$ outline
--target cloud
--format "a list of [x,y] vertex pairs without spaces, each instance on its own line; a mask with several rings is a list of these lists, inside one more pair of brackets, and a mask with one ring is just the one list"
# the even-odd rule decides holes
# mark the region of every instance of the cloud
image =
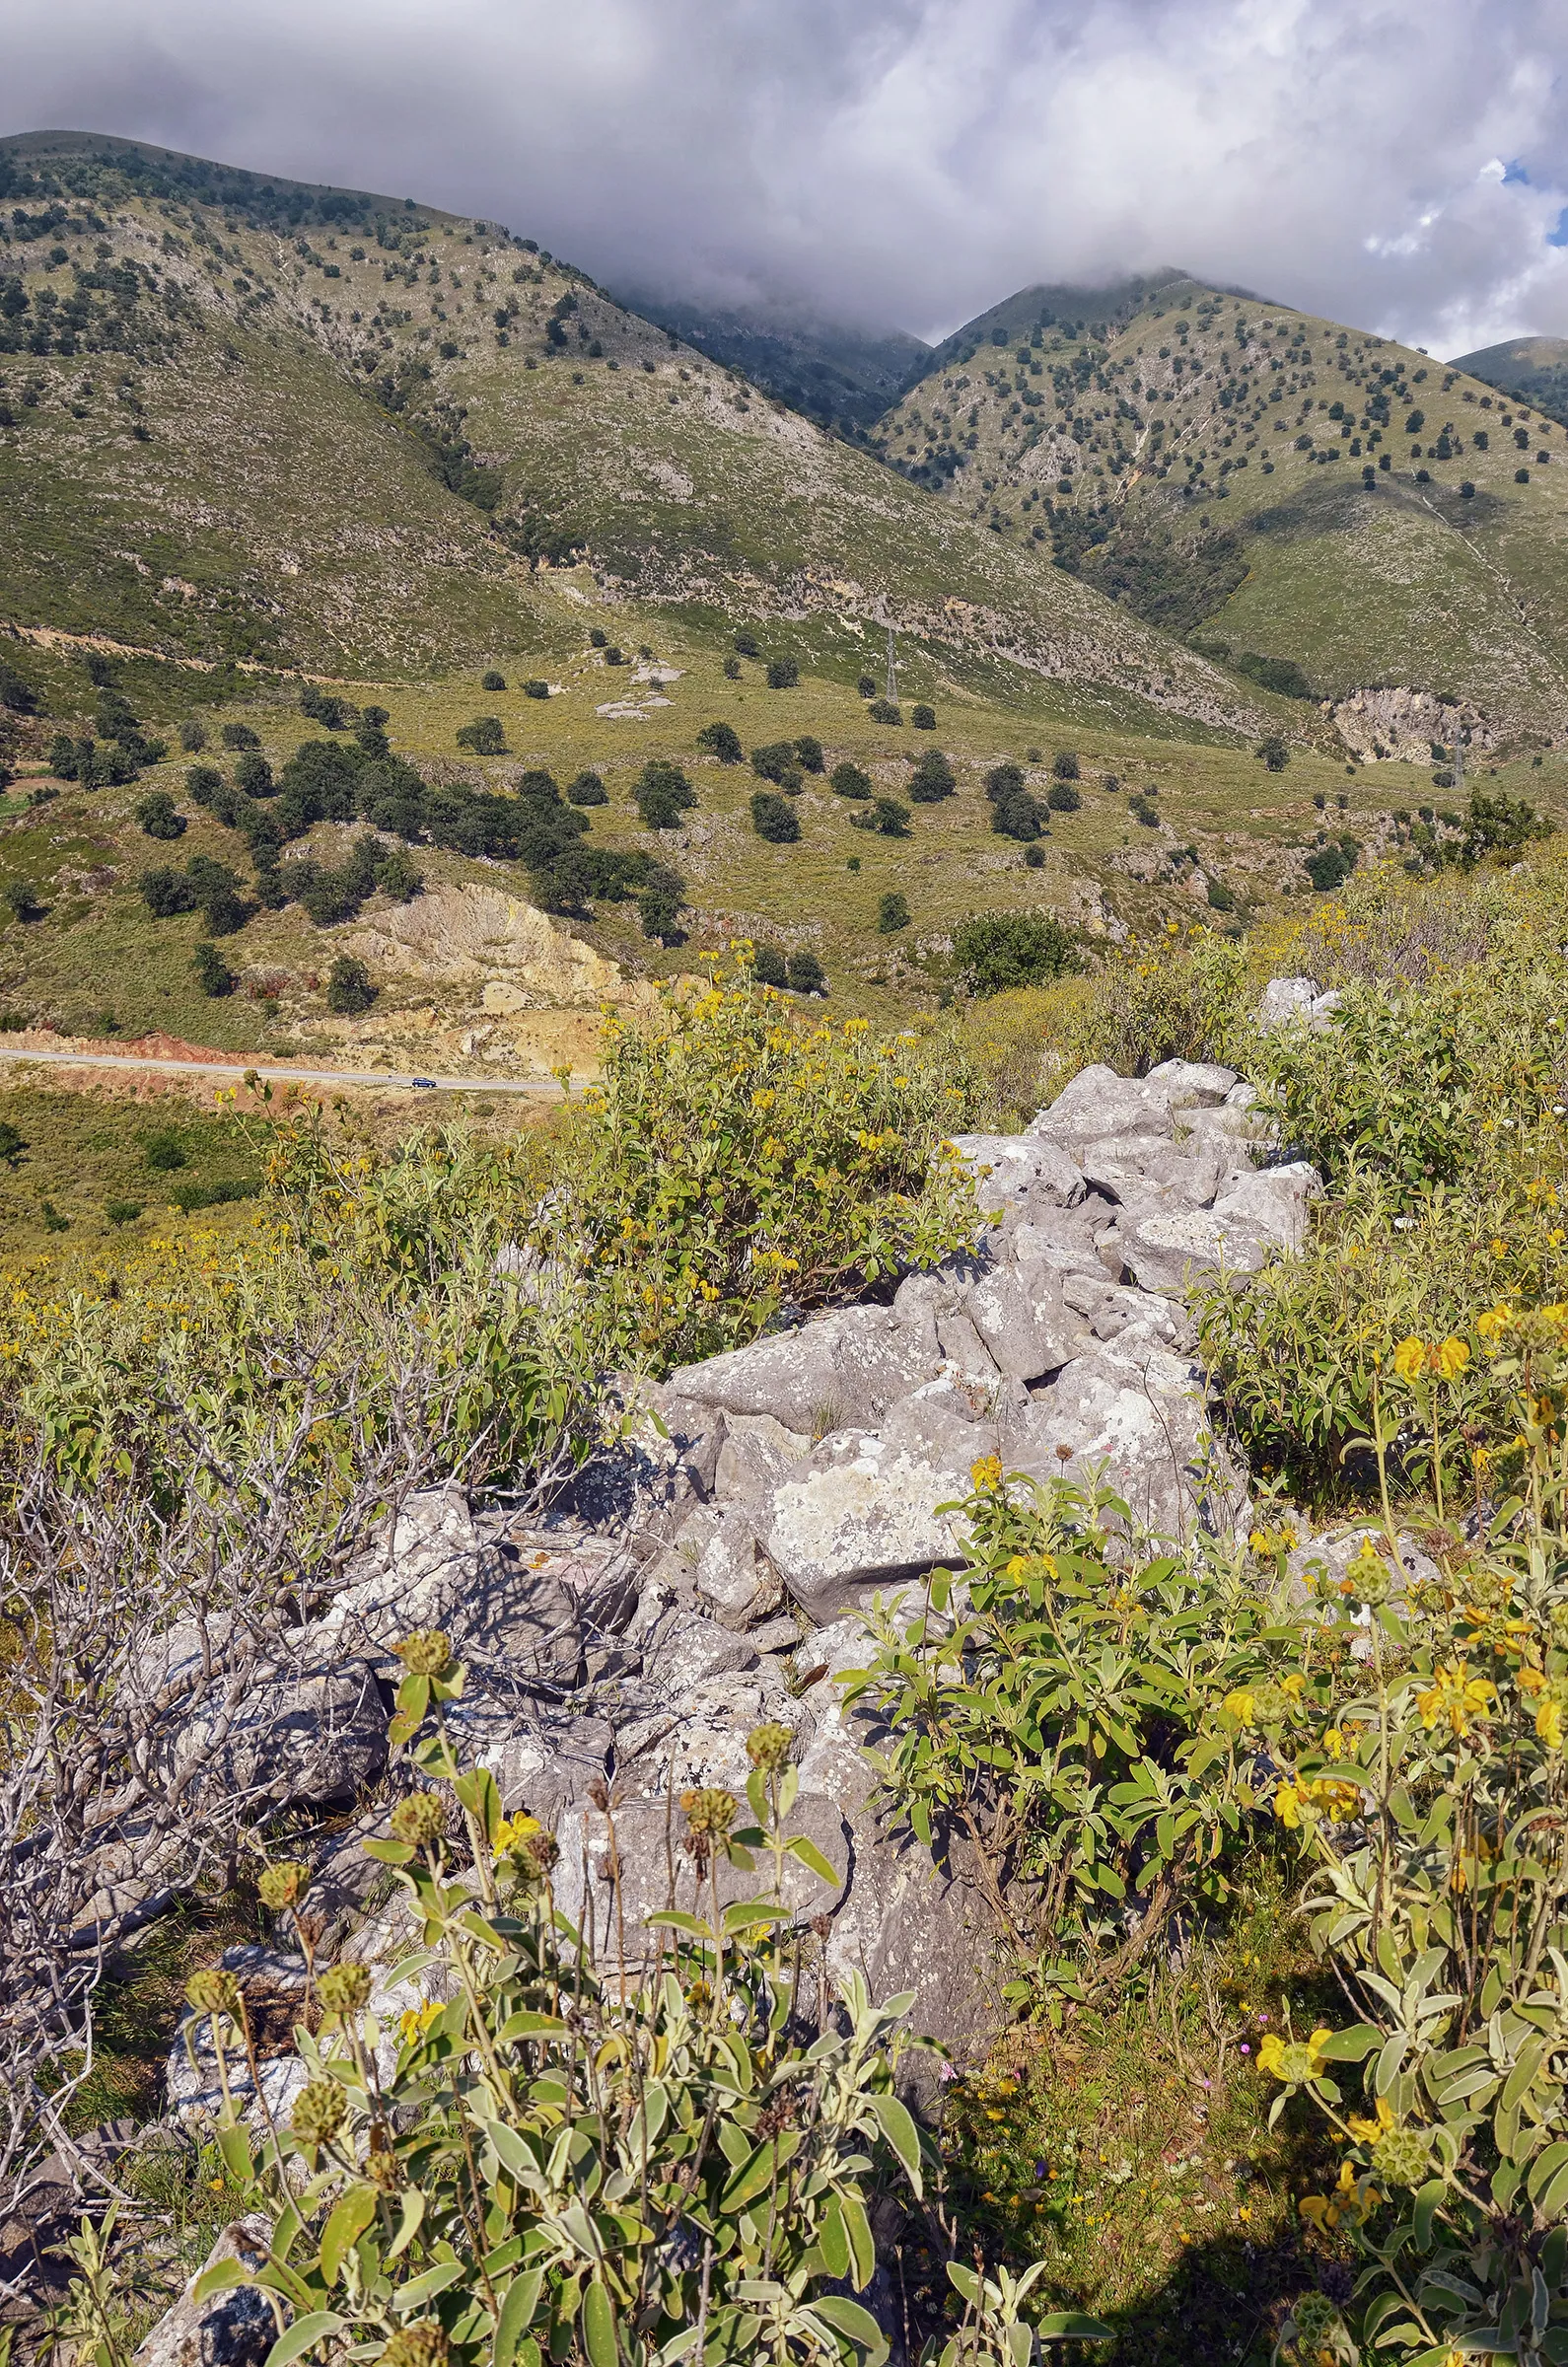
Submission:
[[1568,199],[1568,97],[1556,64],[1558,0],[11,0],[6,102],[14,129],[65,126],[116,131],[277,173],[384,189],[511,223],[607,282],[731,301],[783,299],[935,337],[1023,283],[1094,280],[1168,263],[1451,352],[1527,329],[1568,334],[1568,250],[1553,242]]

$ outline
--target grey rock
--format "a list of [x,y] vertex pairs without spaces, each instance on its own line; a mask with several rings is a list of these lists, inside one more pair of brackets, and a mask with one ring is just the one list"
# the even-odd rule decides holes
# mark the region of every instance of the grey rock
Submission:
[[780,1607],[781,1589],[778,1575],[762,1550],[751,1511],[730,1506],[704,1548],[696,1567],[695,1588],[698,1600],[728,1629],[745,1629]]
[[1097,1194],[1071,1213],[1043,1212],[1037,1217],[1033,1214],[1011,1234],[1008,1246],[1018,1260],[1038,1259],[1063,1276],[1074,1273],[1101,1278],[1105,1270],[1095,1246],[1095,1236],[1114,1214],[1110,1204]]
[[934,1367],[941,1363],[943,1354],[937,1328],[939,1316],[955,1309],[958,1303],[958,1287],[953,1277],[940,1271],[909,1274],[899,1285],[892,1303],[893,1318],[918,1337],[920,1352]]
[[969,1489],[968,1471],[935,1464],[915,1449],[892,1446],[874,1433],[846,1432],[823,1442],[797,1473],[774,1493],[765,1538],[767,1552],[797,1601],[820,1621],[858,1602],[873,1585],[954,1555],[958,1547],[958,1526],[953,1515],[938,1514],[937,1506],[964,1497]]
[[615,1742],[614,1728],[606,1718],[586,1714],[577,1706],[549,1707],[478,1694],[448,1706],[448,1723],[464,1762],[486,1766],[495,1778],[504,1809],[513,1814],[523,1807],[552,1827],[566,1808],[606,1773]]
[[642,1640],[644,1679],[673,1701],[707,1678],[753,1668],[757,1653],[748,1640],[712,1618],[676,1607],[671,1609]]
[[1183,1290],[1223,1273],[1239,1274],[1256,1272],[1278,1245],[1252,1223],[1239,1216],[1226,1218],[1217,1211],[1160,1212],[1137,1218],[1120,1243],[1124,1263],[1142,1290]]
[[1303,976],[1269,978],[1262,991],[1254,1015],[1256,1024],[1264,1030],[1309,1017],[1312,1005],[1320,991],[1318,980]]
[[1213,1214],[1221,1224],[1247,1224],[1271,1237],[1286,1254],[1299,1254],[1306,1240],[1310,1202],[1321,1192],[1321,1181],[1316,1169],[1308,1162],[1293,1162],[1275,1167],[1252,1171],[1235,1180],[1214,1203]]
[[1149,1071],[1145,1083],[1152,1088],[1164,1091],[1174,1112],[1194,1108],[1219,1106],[1239,1081],[1238,1072],[1221,1064],[1173,1059],[1158,1064]]
[[936,1328],[945,1361],[968,1383],[982,1387],[994,1386],[1000,1377],[999,1370],[969,1315],[961,1309],[955,1309],[938,1316]]
[[[292,2032],[304,2015],[308,1972],[302,1956],[251,1944],[226,1950],[220,1962],[241,1983],[268,2109],[279,2117],[306,2075],[292,2052]],[[254,2100],[254,2091],[238,2026],[227,2018],[197,2014],[187,2008],[180,2018],[166,2063],[166,2104],[169,2115],[177,2119],[217,2116],[224,2100],[224,2076],[220,2072],[212,2022],[223,2023],[225,2070],[229,2092],[238,2101]]]
[[999,1372],[1028,1383],[1057,1369],[1082,1348],[1085,1326],[1064,1301],[1061,1276],[1042,1258],[1021,1258],[1013,1265],[985,1275],[972,1285],[966,1296],[966,1311]]
[[456,1608],[473,1592],[479,1560],[479,1542],[465,1493],[456,1483],[412,1493],[404,1500],[390,1530],[350,1572],[350,1582],[333,1598],[323,1616],[313,1624],[313,1641],[319,1651],[335,1654],[360,1653],[385,1658],[396,1641],[413,1628],[449,1626]]
[[766,1496],[796,1462],[809,1452],[814,1442],[812,1436],[789,1428],[769,1414],[732,1414],[726,1418],[726,1441],[716,1461],[714,1488],[721,1501],[753,1500]]
[[1170,1135],[1172,1128],[1171,1104],[1167,1090],[1149,1080],[1124,1080],[1104,1064],[1094,1064],[1077,1074],[1050,1107],[1038,1113],[1026,1130],[1026,1136],[1069,1146],[1113,1135],[1150,1133]]
[[805,1712],[790,1696],[780,1662],[771,1659],[744,1671],[717,1673],[700,1680],[677,1697],[659,1699],[656,1688],[647,1688],[640,1703],[631,1705],[617,1725],[615,1799],[678,1794],[687,1787],[722,1786],[742,1795],[749,1769],[746,1738],[756,1724],[774,1719],[795,1730],[802,1726]]
[[[199,2274],[225,2260],[238,2259],[252,2273],[266,2265],[272,2231],[270,2222],[258,2213],[230,2223],[219,2235],[196,2277],[192,2278],[181,2296],[145,2337],[135,2355],[140,2367],[260,2367],[279,2334],[279,2319],[266,2292],[256,2285],[237,2285],[199,2304],[192,2298]],[[293,2314],[280,2296],[279,2305],[285,2326]]]
[[1084,1195],[1084,1180],[1074,1162],[1053,1142],[1030,1136],[976,1133],[954,1137],[954,1142],[976,1181],[976,1197],[983,1210],[1013,1204],[1026,1197],[1040,1205],[1074,1206]]
[[1011,1433],[1007,1462],[1043,1479],[1064,1473],[1083,1485],[1103,1468],[1105,1481],[1127,1504],[1135,1523],[1155,1536],[1181,1539],[1197,1528],[1227,1534],[1246,1513],[1238,1481],[1209,1425],[1198,1373],[1188,1361],[1157,1348],[1128,1351],[1116,1342],[1069,1364],[1049,1390],[1035,1395],[1028,1423]]
[[194,1622],[180,1622],[152,1648],[158,1666],[143,1669],[172,1690],[173,1699],[163,1723],[163,1753],[173,1776],[187,1776],[187,1796],[193,1805],[219,1797],[243,1797],[276,1806],[329,1807],[348,1803],[384,1770],[388,1754],[388,1713],[371,1667],[361,1659],[328,1667],[296,1636],[284,1648],[300,1650],[299,1662],[267,1661],[206,1693],[197,1692],[202,1662],[202,1637]]
[[942,1470],[965,1471],[975,1460],[996,1450],[995,1419],[998,1391],[964,1381],[956,1371],[911,1393],[886,1415],[879,1434],[886,1448]]
[[771,1414],[788,1428],[814,1437],[850,1420],[875,1420],[891,1404],[937,1370],[917,1330],[896,1319],[891,1309],[861,1306],[678,1371],[671,1381],[683,1395],[739,1414]]

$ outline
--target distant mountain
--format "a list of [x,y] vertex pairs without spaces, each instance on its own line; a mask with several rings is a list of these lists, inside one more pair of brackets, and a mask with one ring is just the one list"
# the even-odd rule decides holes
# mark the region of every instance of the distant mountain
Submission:
[[1568,424],[1568,339],[1546,336],[1532,336],[1513,340],[1459,357],[1449,365],[1500,390],[1521,396],[1557,421]]
[[1004,541],[1029,541],[1125,607],[1254,676],[1327,698],[1392,685],[1469,701],[1500,737],[1568,735],[1568,464],[1561,428],[1494,385],[1371,334],[1171,272],[1102,290],[1028,288],[982,315],[939,347],[930,370],[876,425],[870,443],[891,466]]
[[898,330],[869,332],[811,316],[764,309],[705,308],[692,303],[629,292],[626,300],[633,308],[726,367],[738,370],[776,398],[825,424],[867,427],[930,367],[933,349],[918,338]]
[[1251,693],[1024,545],[1010,544],[608,297],[584,274],[496,226],[386,196],[286,181],[98,135],[55,132],[0,141],[10,243],[0,250],[0,617],[203,657],[246,656],[342,674],[432,670],[563,640],[565,610],[538,569],[586,561],[606,593],[677,605],[723,636],[742,618],[788,615],[854,677],[853,618],[923,636],[948,665],[1056,681],[1212,725],[1256,729]]

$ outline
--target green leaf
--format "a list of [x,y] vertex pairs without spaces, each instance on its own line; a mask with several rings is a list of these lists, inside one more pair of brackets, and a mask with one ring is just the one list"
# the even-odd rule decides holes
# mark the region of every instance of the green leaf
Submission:
[[1035,2331],[1043,2340],[1070,2339],[1096,2341],[1112,2339],[1114,2331],[1093,2316],[1069,2312],[1049,2315],[1037,2321]]
[[1444,2198],[1446,2191],[1445,2182],[1441,2179],[1435,2179],[1426,2183],[1416,2194],[1413,2209],[1414,2240],[1417,2251],[1423,2255],[1431,2251],[1434,2217]]
[[498,2034],[498,2043],[509,2044],[523,2038],[566,2035],[568,2025],[560,2018],[528,2009],[520,2009],[509,2016]]
[[508,2291],[498,2321],[491,2367],[511,2367],[519,2342],[533,2320],[543,2284],[542,2268],[534,2268],[517,2278]]
[[319,2256],[321,2271],[328,2284],[336,2283],[344,2260],[375,2215],[377,2198],[375,2189],[366,2184],[349,2188],[330,2213],[322,2237]]
[[297,2319],[287,2331],[276,2339],[268,2353],[263,2367],[285,2367],[330,2336],[343,2331],[347,2322],[336,2313],[329,2311],[317,2311]]
[[1319,2051],[1327,2060],[1350,2062],[1362,2061],[1383,2044],[1383,2035],[1373,2026],[1361,2025],[1330,2033],[1319,2044]]
[[786,1845],[787,1851],[827,1885],[835,1889],[840,1886],[840,1878],[820,1848],[805,1835],[797,1835],[790,1838]]
[[243,2263],[232,2256],[212,2263],[199,2274],[192,2289],[192,2300],[199,2304],[247,2280],[248,2273]]
[[421,2305],[439,2295],[464,2274],[463,2263],[458,2259],[444,2260],[398,2289],[398,2302],[406,2310],[409,2304]]
[[584,2345],[592,2367],[617,2367],[618,2352],[615,2314],[610,2294],[597,2277],[591,2280],[584,2295],[581,2312]]
[[874,2273],[876,2263],[875,2247],[865,2207],[858,2193],[846,2190],[839,2194],[844,2223],[851,2251],[851,2277],[857,2291],[864,2289]]
[[226,2170],[236,2184],[249,2185],[253,2181],[255,2172],[253,2159],[246,2132],[237,2123],[232,2122],[219,2126],[216,2142]]
[[406,1866],[413,1858],[415,1853],[411,1845],[392,1840],[368,1839],[360,1843],[364,1853],[382,1862],[394,1866]]
[[921,2193],[921,2162],[918,2132],[912,2116],[905,2106],[894,2096],[888,2094],[872,2094],[867,2100],[881,2126],[885,2137],[904,2169],[917,2196]]
[[829,2194],[818,2232],[818,2242],[830,2276],[837,2280],[845,2278],[849,2271],[851,2255],[848,2236],[838,2197]]
[[427,2196],[418,2188],[410,2186],[400,2197],[398,2226],[386,2257],[390,2260],[399,2258],[417,2234],[425,2213]]
[[881,2367],[889,2355],[889,2346],[875,2320],[863,2306],[843,2296],[824,2295],[815,2299],[810,2306],[813,2314],[833,2330],[845,2335],[864,2352],[866,2367]]

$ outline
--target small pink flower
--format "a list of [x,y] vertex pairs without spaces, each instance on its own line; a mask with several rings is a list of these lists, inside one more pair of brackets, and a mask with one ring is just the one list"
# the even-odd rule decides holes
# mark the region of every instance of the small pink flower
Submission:
[[1251,2050],[1249,2044],[1244,2042],[1241,2045],[1240,2051],[1245,2055],[1250,2054]]

